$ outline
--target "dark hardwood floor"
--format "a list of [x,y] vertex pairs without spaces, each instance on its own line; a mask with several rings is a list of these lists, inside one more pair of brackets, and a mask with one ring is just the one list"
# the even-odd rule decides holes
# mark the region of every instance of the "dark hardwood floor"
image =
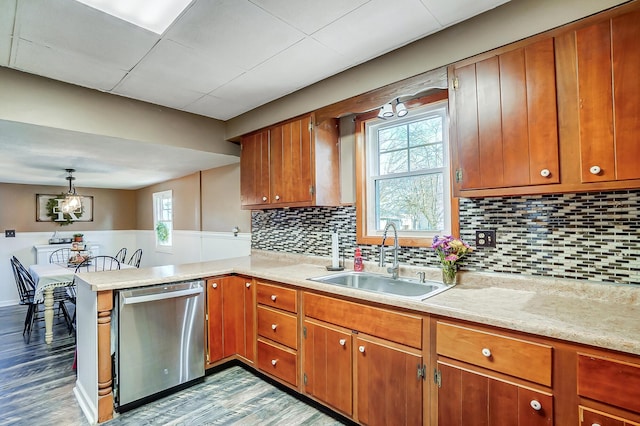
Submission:
[[[75,373],[72,368],[75,344],[73,336],[69,334],[62,317],[56,317],[54,327],[54,342],[50,345],[44,344],[44,321],[35,324],[29,345],[23,337],[22,332],[26,310],[25,306],[0,307],[0,425],[84,425],[88,424],[73,394],[75,383]],[[105,425],[328,425],[338,425],[344,423],[312,407],[239,366],[233,366],[206,377],[204,383],[199,384],[119,415]]]

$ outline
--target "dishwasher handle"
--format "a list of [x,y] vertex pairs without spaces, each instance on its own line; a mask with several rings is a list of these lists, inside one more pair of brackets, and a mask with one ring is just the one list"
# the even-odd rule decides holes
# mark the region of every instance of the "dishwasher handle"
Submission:
[[122,305],[129,305],[168,299],[195,295],[203,293],[203,289],[204,288],[200,287],[188,289],[175,291],[161,292],[150,294],[138,296],[122,296]]

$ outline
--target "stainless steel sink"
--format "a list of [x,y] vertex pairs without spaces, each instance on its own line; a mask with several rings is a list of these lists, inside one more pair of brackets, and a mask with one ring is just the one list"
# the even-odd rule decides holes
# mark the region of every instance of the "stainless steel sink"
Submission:
[[428,281],[421,283],[417,280],[406,278],[400,278],[394,279],[388,276],[378,274],[361,272],[346,271],[340,273],[313,278],[309,280],[323,283],[343,286],[368,291],[421,300],[425,299],[441,292],[451,287],[439,282],[432,281]]

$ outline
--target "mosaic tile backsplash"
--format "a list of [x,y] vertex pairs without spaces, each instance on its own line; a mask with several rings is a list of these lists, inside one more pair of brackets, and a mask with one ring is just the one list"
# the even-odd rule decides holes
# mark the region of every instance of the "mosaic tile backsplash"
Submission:
[[[465,258],[461,269],[608,282],[640,284],[640,191],[618,191],[603,193],[590,193],[472,199],[460,199],[460,226],[462,239],[474,246],[476,230],[496,229],[496,248],[477,249]],[[319,208],[278,209],[252,212],[252,249],[331,257],[331,234],[334,229],[339,233],[341,250],[347,258],[352,258],[356,246],[355,207],[317,207]],[[399,257],[401,264],[438,267],[438,262],[431,249],[402,247]],[[361,245],[365,260],[377,261],[379,252],[377,246]]]

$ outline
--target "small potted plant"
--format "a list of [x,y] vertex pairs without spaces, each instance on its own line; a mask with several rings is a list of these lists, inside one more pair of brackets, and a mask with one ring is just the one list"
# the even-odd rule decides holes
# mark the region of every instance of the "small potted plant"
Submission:
[[83,234],[81,233],[75,233],[77,234],[73,234],[74,241],[77,242],[83,242]]

